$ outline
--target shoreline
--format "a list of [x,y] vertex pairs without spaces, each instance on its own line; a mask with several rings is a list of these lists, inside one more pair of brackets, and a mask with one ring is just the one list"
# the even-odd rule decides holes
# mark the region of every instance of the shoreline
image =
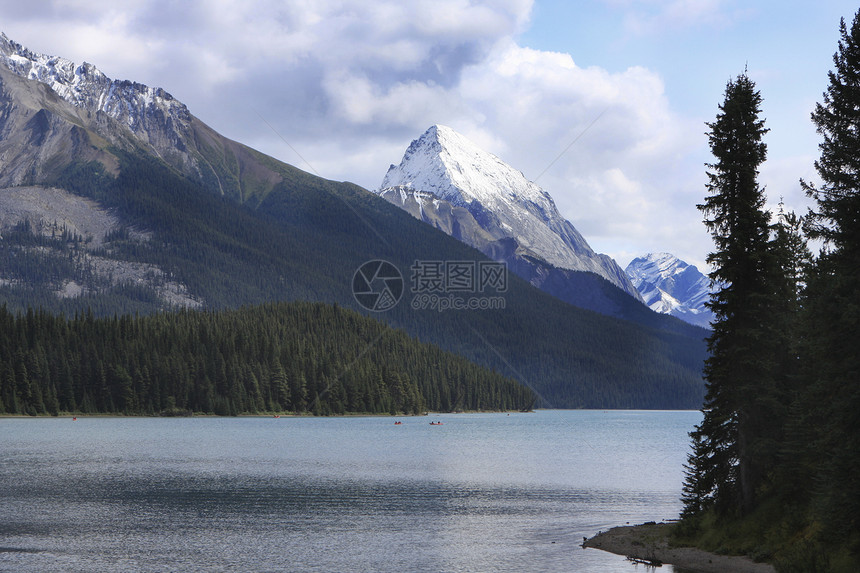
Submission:
[[604,532],[600,532],[583,542],[582,548],[593,548],[613,553],[644,564],[671,564],[691,573],[722,573],[728,571],[735,573],[775,573],[774,567],[766,563],[757,563],[748,557],[740,556],[717,555],[692,547],[674,547],[669,544],[669,535],[673,524],[651,522],[638,525],[616,527]]
[[297,413],[293,412],[285,413],[274,412],[258,413],[243,413],[235,415],[223,415],[197,412],[176,414],[135,414],[109,413],[87,413],[61,412],[56,415],[42,413],[34,415],[1,413],[0,419],[60,419],[83,418],[149,419],[190,418],[221,418],[228,419],[251,418],[356,418],[364,417],[381,418],[423,418],[441,415],[483,414],[533,414],[535,410],[524,411],[516,410],[464,410],[466,411],[446,412],[426,411],[419,414],[404,414],[348,412],[341,414],[317,415],[310,412]]

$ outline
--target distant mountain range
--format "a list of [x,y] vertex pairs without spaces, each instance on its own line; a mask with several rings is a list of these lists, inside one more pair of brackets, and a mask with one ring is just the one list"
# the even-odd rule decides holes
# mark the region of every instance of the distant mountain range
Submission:
[[709,301],[711,293],[710,279],[705,276],[694,266],[690,265],[668,253],[650,253],[643,257],[633,259],[626,268],[627,275],[642,295],[647,305],[654,311],[672,315],[692,324],[709,328],[714,315],[704,304]]
[[654,313],[670,315],[707,329],[711,316],[702,304],[708,299],[707,278],[670,255],[635,260],[625,273],[608,255],[595,253],[574,226],[562,217],[549,194],[501,159],[481,149],[467,138],[446,126],[434,125],[410,144],[399,165],[391,165],[380,187],[374,192],[417,218],[478,249],[492,259],[504,262],[511,271],[538,288],[570,304],[639,323],[654,324]]
[[[17,312],[33,307],[70,314],[91,311],[99,315],[158,312],[183,307],[219,309],[279,300],[311,300],[361,309],[352,292],[355,273],[367,261],[384,260],[402,272],[407,285],[415,261],[489,261],[484,254],[422,222],[358,186],[321,179],[219,135],[165,91],[132,82],[112,80],[91,66],[33,52],[1,35],[0,46],[0,303]],[[511,275],[502,294],[503,308],[449,311],[417,310],[408,298],[373,317],[535,388],[544,407],[697,408],[701,405],[705,331],[653,312],[593,272],[555,267],[579,249],[590,266],[603,267],[617,285],[629,280],[604,258],[577,244],[575,231],[556,217],[549,197],[530,194],[529,217],[542,240],[529,243],[502,232],[515,221],[498,215],[497,249],[508,248],[538,272],[571,288],[563,273],[579,273],[591,297],[616,305],[601,289],[612,291],[642,309],[609,317],[567,304]],[[549,245],[559,246],[558,258],[550,258]],[[488,208],[469,215],[492,218]]]

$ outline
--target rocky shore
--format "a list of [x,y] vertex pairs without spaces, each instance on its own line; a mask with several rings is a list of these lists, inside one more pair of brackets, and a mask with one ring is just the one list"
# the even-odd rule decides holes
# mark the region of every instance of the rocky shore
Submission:
[[653,564],[671,564],[691,573],[775,573],[773,566],[763,563],[757,563],[746,557],[718,555],[694,548],[686,547],[674,547],[669,544],[669,535],[673,524],[653,523],[618,527],[600,533],[582,543],[584,548],[594,548],[625,556],[637,562]]

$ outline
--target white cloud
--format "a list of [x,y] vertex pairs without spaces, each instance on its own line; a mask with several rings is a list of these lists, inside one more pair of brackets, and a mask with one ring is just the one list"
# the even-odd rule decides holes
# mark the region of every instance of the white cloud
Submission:
[[697,28],[724,28],[751,12],[749,7],[741,5],[734,0],[605,0],[608,5],[623,13],[624,29],[635,36],[653,35],[677,32]]
[[648,70],[636,67],[614,74],[597,67],[578,68],[570,55],[529,50],[510,43],[502,47],[486,61],[465,70],[459,92],[469,104],[487,117],[481,126],[506,144],[492,151],[540,183],[554,197],[560,209],[598,250],[615,252],[622,243],[637,243],[650,250],[669,249],[653,242],[659,237],[668,240],[681,224],[693,220],[697,231],[700,225],[694,206],[701,197],[702,188],[690,189],[690,173],[684,172],[692,154],[701,154],[705,144],[702,128],[672,113],[660,77]]

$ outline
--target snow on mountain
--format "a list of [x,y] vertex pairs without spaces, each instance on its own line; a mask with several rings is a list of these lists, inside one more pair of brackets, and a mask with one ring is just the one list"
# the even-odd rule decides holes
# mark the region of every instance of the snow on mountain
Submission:
[[549,208],[553,203],[549,195],[533,182],[528,181],[522,173],[514,169],[495,156],[482,150],[472,142],[452,129],[441,125],[434,125],[408,147],[400,166],[390,168],[382,184],[382,188],[402,185],[428,192],[457,206],[466,206],[476,200],[489,209],[494,210],[501,206],[530,201],[545,209]]
[[93,65],[85,62],[79,66],[64,58],[36,53],[11,40],[4,34],[0,33],[0,63],[20,76],[47,84],[61,97],[73,105],[94,112],[102,112],[127,125],[132,132],[147,139],[154,123],[172,122],[174,130],[187,129],[191,116],[186,106],[162,89],[128,81],[112,80]]
[[450,128],[435,124],[409,146],[400,164],[391,166],[376,193],[427,222],[472,245],[498,260],[500,251],[510,254],[510,239],[515,239],[517,256],[535,257],[557,268],[597,273],[641,301],[640,295],[621,268],[608,256],[595,253],[574,226],[562,217],[550,195],[520,172]]
[[[78,65],[68,59],[36,53],[11,40],[0,32],[0,66],[23,78],[43,83],[61,98],[79,110],[80,124],[88,126],[99,125],[99,131],[110,130],[104,118],[109,118],[126,128],[137,141],[145,145],[158,156],[189,174],[200,175],[199,155],[191,151],[196,145],[194,119],[185,105],[164,90],[125,80],[113,80],[89,62]],[[114,131],[115,137],[122,139],[124,135]]]
[[[73,140],[82,142],[76,161],[97,159],[112,171],[109,145],[132,152],[141,146],[173,167],[217,192],[244,202],[254,197],[258,200],[282,180],[281,174],[259,161],[257,153],[243,145],[223,137],[190,113],[186,106],[164,90],[129,81],[112,80],[90,63],[76,64],[64,58],[36,53],[11,40],[0,32],[0,71],[6,79],[0,78],[0,91],[15,89],[18,94],[29,92],[27,98],[17,98],[18,103],[31,102],[19,110],[25,124],[34,114],[41,115],[31,128],[42,126],[37,137],[61,139],[53,152],[68,155],[64,135],[55,133],[56,122],[72,125],[81,130]],[[0,175],[1,184],[19,184],[30,179],[20,173]],[[86,147],[98,148],[103,152],[100,157],[86,157]],[[49,86],[47,94],[21,82]],[[8,118],[0,113],[0,130]],[[238,184],[237,172],[243,173],[243,185]],[[55,162],[46,161],[42,167],[56,167]],[[17,147],[28,146],[25,140]],[[10,77],[22,80],[16,83]]]
[[668,253],[650,253],[645,256],[633,259],[627,267],[626,272],[634,286],[638,289],[647,305],[657,312],[672,315],[698,326],[709,327],[714,315],[705,306],[711,295],[710,280],[695,267]]

